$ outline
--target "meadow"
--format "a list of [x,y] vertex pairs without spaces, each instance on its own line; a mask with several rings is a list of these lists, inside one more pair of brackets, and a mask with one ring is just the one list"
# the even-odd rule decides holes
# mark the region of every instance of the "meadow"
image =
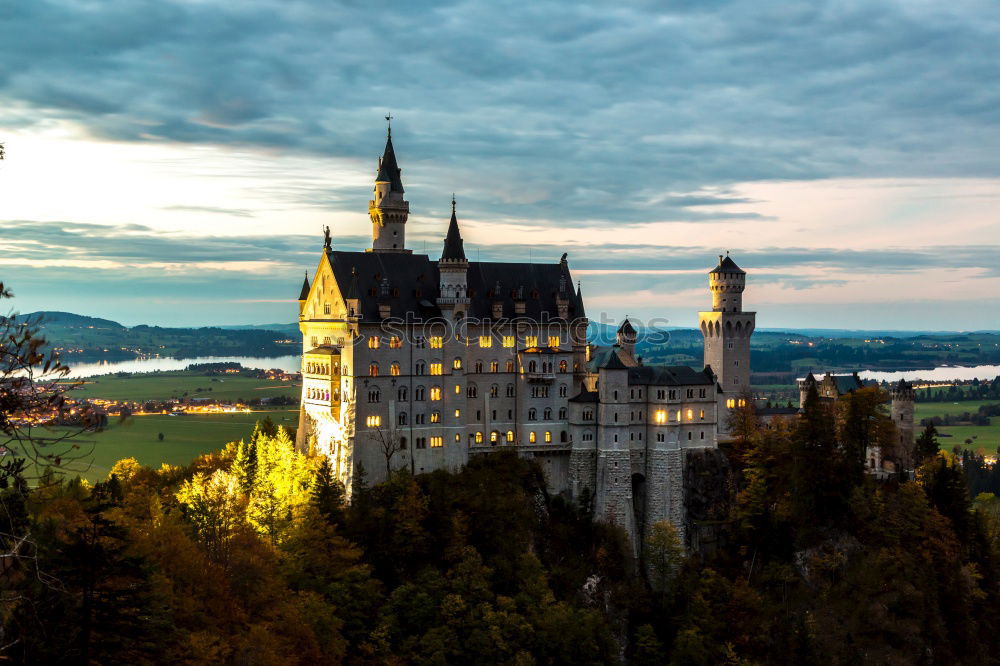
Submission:
[[[162,464],[186,465],[199,455],[221,449],[229,442],[249,436],[257,420],[269,417],[277,424],[292,428],[297,427],[298,413],[297,408],[225,414],[143,415],[130,417],[124,421],[113,421],[105,430],[95,433],[84,433],[72,440],[80,446],[79,452],[80,458],[67,465],[64,471],[69,476],[79,475],[91,482],[105,479],[114,463],[123,458],[135,457],[141,464],[157,468]],[[164,440],[158,439],[161,432]]]
[[[956,445],[973,451],[983,448],[990,454],[995,453],[1000,445],[1000,417],[992,417],[990,426],[956,425],[938,427],[941,449],[950,450]],[[921,419],[937,416],[956,415],[966,412],[975,413],[981,405],[997,404],[997,400],[974,400],[945,403],[916,403],[915,408],[915,420],[918,425],[917,434],[922,429],[919,425]],[[973,440],[971,444],[966,443],[969,439]]]

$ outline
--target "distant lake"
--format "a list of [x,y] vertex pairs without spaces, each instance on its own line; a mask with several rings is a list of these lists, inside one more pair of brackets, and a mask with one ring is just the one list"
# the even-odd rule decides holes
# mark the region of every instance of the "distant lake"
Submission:
[[159,371],[167,371],[184,370],[188,365],[200,363],[237,362],[247,368],[260,369],[278,368],[290,372],[300,371],[301,359],[299,355],[285,355],[273,357],[210,356],[181,359],[171,358],[152,358],[70,364],[70,372],[68,376],[78,378],[112,374],[120,372],[133,373],[147,373]]
[[991,380],[1000,375],[1000,365],[981,365],[968,367],[954,366],[941,366],[931,369],[894,371],[890,372],[865,370],[858,373],[862,379],[870,379],[892,383],[904,379],[908,381],[920,380],[929,381],[973,380],[971,379]]

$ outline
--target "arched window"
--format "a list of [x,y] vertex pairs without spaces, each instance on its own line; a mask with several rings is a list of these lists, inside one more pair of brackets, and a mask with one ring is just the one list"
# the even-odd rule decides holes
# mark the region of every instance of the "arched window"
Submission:
[[399,388],[397,393],[398,397],[398,401],[403,402],[407,401],[408,397],[408,390],[405,386]]
[[440,412],[436,411],[432,411],[430,415],[430,422],[433,423],[439,423],[440,421]]
[[462,362],[461,358],[456,357],[453,361],[453,369],[458,370],[462,368]]
[[545,421],[551,420],[551,408],[545,408],[543,412],[543,420],[547,420]]
[[536,434],[534,431],[530,431],[532,432],[529,432],[529,443],[536,443]]
[[568,364],[566,360],[561,360],[559,363],[559,372],[562,373],[566,373],[568,368]]
[[374,377],[374,376],[378,376],[379,372],[379,368],[378,364],[373,362],[369,367],[369,374]]
[[380,402],[380,391],[376,389],[369,391],[368,396],[368,403],[376,403]]
[[514,361],[513,360],[510,360],[506,361],[506,372],[511,373],[515,371],[514,365]]
[[560,442],[565,444],[568,440],[568,435],[566,431],[565,430],[560,432]]
[[559,396],[562,397],[567,397],[568,389],[569,388],[565,385],[560,385],[559,390]]
[[422,385],[415,388],[415,401],[425,401],[425,389]]
[[407,438],[404,436],[399,438],[399,446],[401,450],[405,450],[407,447]]
[[425,375],[425,364],[422,360],[415,363],[414,373],[417,375]]
[[476,373],[482,373],[483,371],[483,362],[481,361],[476,361],[474,367]]
[[559,414],[558,418],[561,420],[565,420],[567,417],[567,409],[564,407],[559,409]]
[[490,436],[490,440],[492,444],[496,444],[499,440],[499,436],[500,436],[499,432],[495,430],[492,430]]
[[400,412],[398,415],[398,425],[403,426],[407,425],[407,416],[406,412]]
[[537,365],[535,361],[531,360],[529,363],[528,371],[534,373],[537,369]]
[[552,438],[551,431],[545,431],[544,439],[545,443],[550,443],[552,442]]
[[508,384],[506,387],[506,396],[509,397],[514,397],[515,393],[515,386],[512,384]]
[[483,442],[483,434],[480,430],[475,433],[475,443],[480,444]]
[[493,373],[497,373],[499,370],[499,365],[498,361],[494,360],[490,362],[490,372]]
[[499,386],[495,384],[493,384],[490,388],[490,397],[498,397],[499,393]]
[[537,416],[537,412],[535,408],[531,408],[528,412],[528,420],[536,420]]
[[513,443],[515,439],[515,436],[513,431],[512,430],[508,430],[506,434],[506,443]]
[[400,366],[398,362],[393,362],[390,366],[390,376],[400,376]]
[[467,388],[467,397],[472,398],[477,398],[477,386],[474,384],[469,384]]

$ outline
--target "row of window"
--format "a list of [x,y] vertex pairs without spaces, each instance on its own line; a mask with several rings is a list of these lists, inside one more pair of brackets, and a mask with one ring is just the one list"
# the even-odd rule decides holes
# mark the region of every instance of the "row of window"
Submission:
[[[308,374],[330,374],[331,369],[331,365],[327,363],[311,362],[304,363],[304,371]],[[339,374],[340,368],[338,363],[332,364],[333,374]]]
[[[408,417],[406,412],[400,412],[397,417],[398,425],[403,426],[408,425]],[[439,411],[432,411],[430,414],[430,423],[440,423],[441,416]],[[546,408],[543,412],[543,416],[542,420],[547,421],[552,420],[552,409]],[[531,408],[528,412],[527,420],[532,421],[537,420],[537,410]],[[415,425],[420,425],[425,423],[425,414],[417,414],[415,417]],[[564,420],[567,418],[567,411],[565,407],[558,410],[558,420]],[[475,422],[482,421],[482,416],[481,411],[477,410]],[[455,409],[454,414],[455,418],[461,418],[461,409]],[[497,420],[497,410],[492,410],[491,416],[493,420]],[[513,410],[508,410],[508,419],[513,418]]]
[[[306,388],[306,399],[331,401],[331,392],[328,390],[313,388]],[[332,394],[333,401],[340,401],[340,391],[335,389]]]
[[746,399],[727,399],[726,404],[727,408],[744,407],[746,406]]
[[[657,401],[666,399],[673,400],[677,399],[677,390],[657,389],[656,396]],[[700,389],[686,389],[686,397],[690,399],[694,398],[696,390],[699,398],[706,398],[707,394],[707,389]],[[632,388],[630,391],[630,399],[642,399],[643,393],[641,388]],[[619,393],[616,389],[613,393],[613,400],[618,401]]]

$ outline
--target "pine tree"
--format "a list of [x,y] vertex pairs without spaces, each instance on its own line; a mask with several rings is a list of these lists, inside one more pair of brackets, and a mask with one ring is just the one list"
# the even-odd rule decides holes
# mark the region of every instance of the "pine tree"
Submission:
[[315,475],[311,492],[311,502],[324,517],[332,524],[343,524],[344,520],[345,498],[345,492],[343,484],[336,479],[329,459],[324,457]]
[[928,423],[923,432],[916,438],[914,452],[916,466],[918,466],[926,460],[936,456],[940,448],[937,438],[938,433],[933,423]]

